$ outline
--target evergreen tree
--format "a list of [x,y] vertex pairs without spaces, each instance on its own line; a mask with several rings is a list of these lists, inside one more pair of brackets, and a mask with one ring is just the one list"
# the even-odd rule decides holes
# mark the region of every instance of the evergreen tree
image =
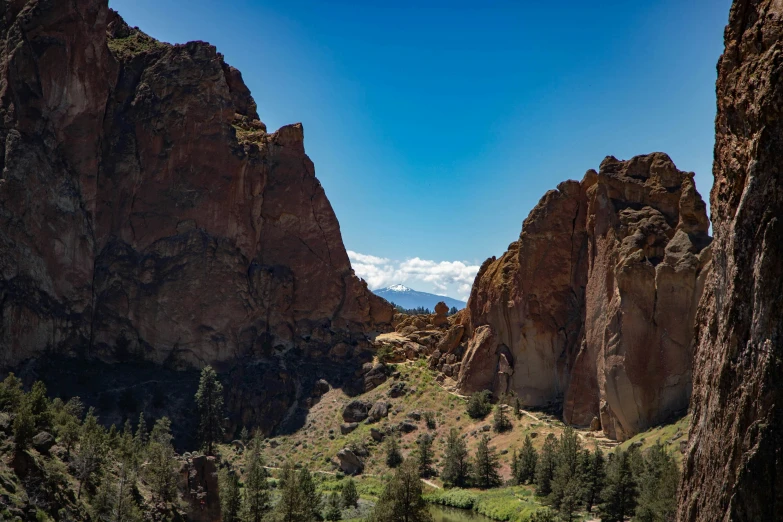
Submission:
[[63,423],[58,428],[58,437],[60,444],[66,449],[66,460],[70,460],[71,452],[79,440],[80,427],[77,418],[69,414],[67,418],[63,419]]
[[163,502],[170,502],[175,500],[177,492],[177,473],[173,466],[175,453],[171,443],[170,422],[166,416],[156,422],[150,435],[148,445],[146,449],[147,464],[144,470],[144,476],[153,494],[153,499]]
[[76,478],[79,482],[77,497],[79,499],[84,486],[92,490],[100,475],[106,454],[105,435],[103,428],[99,425],[92,408],[88,412],[81,429],[79,440],[79,451],[72,464]]
[[296,471],[291,461],[286,461],[282,466],[279,479],[280,498],[275,507],[276,520],[283,522],[309,522],[304,516],[302,510],[303,499],[297,483]]
[[396,468],[403,462],[403,458],[398,446],[397,438],[393,435],[388,437],[386,445],[386,463],[389,468]]
[[260,452],[260,439],[256,438],[251,444],[250,451],[247,461],[247,467],[245,483],[243,514],[243,518],[244,522],[261,522],[270,510],[270,497],[268,477],[268,473],[264,465]]
[[488,390],[484,390],[479,392],[475,392],[470,396],[467,407],[467,412],[470,417],[474,419],[482,419],[486,417],[492,409],[491,400],[491,392]]
[[12,424],[14,437],[15,447],[17,452],[21,452],[30,447],[33,438],[36,434],[35,417],[29,403],[24,399],[22,399],[22,404],[17,407],[17,413]]
[[419,473],[421,477],[427,477],[431,475],[433,471],[432,468],[433,457],[432,452],[432,438],[427,434],[423,434],[417,439],[418,451],[418,455]]
[[328,521],[338,521],[342,519],[341,503],[340,498],[336,492],[332,492],[328,498],[326,513],[324,518]]
[[24,394],[21,380],[16,377],[13,373],[10,373],[0,384],[0,412],[15,413],[22,401]]
[[498,458],[493,447],[489,446],[490,439],[488,435],[483,435],[478,444],[476,451],[475,458],[472,470],[473,472],[473,485],[482,489],[497,487],[502,483],[498,472],[500,466]]
[[547,496],[552,492],[551,483],[553,478],[556,464],[557,440],[553,434],[549,434],[546,439],[539,456],[536,466],[536,495],[541,496]]
[[241,496],[240,491],[239,480],[236,474],[227,468],[220,470],[218,477],[219,481],[219,489],[222,518],[222,522],[240,522]]
[[200,416],[199,435],[207,454],[212,456],[214,445],[220,441],[224,433],[223,426],[224,405],[223,392],[223,387],[217,378],[217,374],[211,366],[206,366],[201,373],[198,390],[195,396]]
[[347,509],[348,508],[354,508],[358,507],[359,496],[354,479],[349,478],[343,483],[342,494],[342,506]]
[[122,463],[116,480],[112,478],[102,481],[93,499],[91,513],[93,520],[103,522],[140,522],[142,518],[141,512],[133,495],[133,491],[135,487],[135,480],[130,469]]
[[600,515],[602,522],[623,522],[634,514],[637,496],[637,485],[631,469],[631,457],[628,452],[620,450],[616,452],[610,460],[607,467],[606,484],[602,493],[603,503],[600,509]]
[[[581,468],[581,444],[577,434],[573,428],[567,426],[561,435],[555,456],[555,468],[551,483],[550,502],[556,509],[560,510],[562,502],[566,494],[571,495],[570,504],[574,504],[582,497],[581,490],[582,485]],[[575,506],[569,506],[572,512]],[[563,515],[561,510],[560,514],[562,519]]]
[[419,477],[417,463],[412,459],[407,459],[398,469],[391,480],[387,482],[370,519],[373,522],[431,522],[432,518],[429,512],[428,507],[422,497],[422,484]]
[[524,443],[519,455],[517,468],[514,477],[517,484],[525,484],[534,480],[535,478],[538,455],[532,443],[530,436],[526,435]]
[[674,519],[676,511],[677,489],[679,478],[679,471],[673,457],[667,453],[665,447],[658,442],[648,451],[644,458],[644,466],[638,478],[639,488],[638,505],[636,509],[634,519],[643,522],[667,522]]
[[141,412],[140,414],[134,441],[138,449],[138,451],[142,451],[148,440],[148,436],[144,412]]
[[36,433],[42,431],[52,431],[53,418],[49,400],[47,396],[46,386],[40,381],[36,381],[33,386],[30,392],[25,398],[34,420]]
[[453,487],[467,487],[470,472],[467,447],[465,442],[456,429],[452,428],[449,433],[446,443],[446,449],[443,458],[444,462],[441,477],[446,485]]
[[514,408],[515,414],[518,419],[522,417],[522,406],[519,397],[515,397],[515,404]]
[[301,494],[301,497],[304,520],[319,520],[323,502],[321,493],[317,489],[311,473],[306,465],[300,471],[298,476],[297,485]]
[[505,410],[506,405],[501,402],[496,405],[495,409],[493,427],[496,432],[501,433],[510,430],[512,427],[511,423]]
[[605,461],[603,452],[597,445],[591,456],[587,471],[585,475],[584,488],[584,498],[586,510],[591,513],[593,505],[599,505],[601,501],[601,492],[604,488],[605,476]]

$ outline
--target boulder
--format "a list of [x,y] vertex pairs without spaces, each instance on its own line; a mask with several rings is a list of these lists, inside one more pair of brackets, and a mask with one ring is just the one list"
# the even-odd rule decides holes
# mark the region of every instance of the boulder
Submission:
[[407,393],[407,386],[405,382],[400,381],[393,384],[389,389],[388,393],[389,397],[393,398],[397,398],[402,396]]
[[407,417],[416,421],[420,421],[422,417],[422,416],[421,412],[417,411],[412,411],[407,413],[406,417]]
[[374,441],[381,442],[383,441],[385,437],[385,433],[380,430],[380,429],[373,427],[371,428],[370,429],[370,434]]
[[42,431],[33,437],[32,441],[32,445],[39,453],[43,454],[48,455],[50,450],[55,444],[55,439],[53,435],[45,431]]
[[377,400],[368,413],[368,422],[376,422],[388,416],[390,404],[385,401],[379,400],[378,402]]
[[314,397],[320,397],[327,393],[331,388],[331,387],[327,381],[323,379],[318,379],[313,386],[312,395]]
[[347,423],[357,423],[366,419],[373,404],[366,401],[357,399],[350,402],[343,408],[342,414],[343,420]]
[[346,435],[352,432],[358,427],[358,423],[356,422],[351,422],[349,423],[345,423],[341,424],[340,429],[340,431],[342,435]]
[[340,468],[346,475],[355,475],[361,473],[364,468],[364,464],[361,458],[354,453],[350,448],[342,448],[337,454]]
[[458,324],[450,327],[446,334],[436,346],[436,350],[442,354],[451,353],[458,347],[462,339],[465,329],[464,325]]
[[418,428],[416,425],[411,422],[406,420],[407,421],[403,421],[398,424],[398,430],[403,433],[409,433],[417,430]]

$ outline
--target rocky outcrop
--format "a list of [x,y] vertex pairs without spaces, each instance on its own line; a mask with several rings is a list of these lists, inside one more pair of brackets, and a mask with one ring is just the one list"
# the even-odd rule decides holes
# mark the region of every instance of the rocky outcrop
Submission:
[[783,460],[781,436],[783,432],[783,292],[783,225],[779,219],[783,213],[781,157],[783,150],[783,84],[780,80],[780,66],[783,53],[783,5],[778,1],[735,0],[725,34],[725,49],[718,66],[715,160],[711,205],[714,234],[712,270],[698,313],[689,445],[684,463],[678,517],[682,522],[780,520],[783,510]]
[[513,393],[527,406],[561,406],[566,422],[587,426],[598,416],[605,435],[622,440],[688,406],[691,378],[691,342],[695,312],[710,261],[707,211],[694,185],[692,173],[680,172],[666,154],[656,153],[622,162],[610,156],[603,161],[599,172],[589,171],[581,182],[567,181],[545,195],[525,221],[520,237],[500,259],[489,258],[478,272],[466,310],[456,320],[469,331],[467,348],[460,367],[458,385],[464,393],[488,388],[498,395]]
[[0,166],[3,175],[0,184],[0,365],[12,365],[45,352],[88,354],[107,360],[145,359],[174,366],[200,365],[299,348],[306,354],[325,354],[341,340],[348,346],[341,355],[369,346],[365,335],[391,320],[393,310],[354,275],[342,243],[338,222],[303,148],[303,127],[297,123],[268,134],[239,72],[227,64],[213,46],[199,41],[181,45],[163,44],[130,27],[101,0],[81,0],[69,3],[29,0],[7,4],[0,23],[3,50],[0,59]]

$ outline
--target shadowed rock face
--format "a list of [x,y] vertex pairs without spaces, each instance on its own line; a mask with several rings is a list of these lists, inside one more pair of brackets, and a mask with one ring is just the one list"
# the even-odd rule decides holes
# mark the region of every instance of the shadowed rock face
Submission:
[[[300,358],[349,358],[369,347],[367,336],[391,322],[392,306],[372,294],[351,270],[336,218],[303,148],[303,127],[297,123],[268,134],[239,72],[227,64],[213,46],[202,42],[165,45],[130,27],[101,0],[54,1],[20,0],[5,2],[0,19],[0,205],[0,367],[9,367],[44,353],[92,356],[111,362],[146,359],[175,369],[216,363],[228,371],[233,361],[276,357],[295,348]],[[288,396],[273,415],[282,416],[292,399]]]
[[709,261],[706,208],[694,186],[692,173],[679,172],[666,154],[657,153],[622,161],[608,156],[601,165],[600,172],[588,171],[582,182],[566,181],[545,195],[525,221],[520,237],[500,259],[489,259],[479,270],[466,311],[461,320],[473,331],[459,377],[459,387],[467,392],[490,387],[496,394],[513,393],[529,406],[561,406],[566,422],[587,426],[598,416],[606,436],[622,440],[688,406],[691,380],[691,344],[695,312]]
[[0,92],[2,179],[0,183],[0,364],[12,365],[46,351],[90,354],[109,360],[140,358],[177,366],[207,364],[298,347],[306,352],[325,351],[340,340],[354,347],[366,346],[365,334],[391,319],[391,307],[371,293],[353,273],[341,239],[339,225],[303,147],[303,129],[298,123],[268,134],[239,72],[225,63],[214,47],[200,41],[176,46],[161,43],[128,26],[100,0],[69,2],[33,0],[7,3],[0,27],[3,46]]
[[780,78],[783,43],[783,4],[779,1],[735,0],[725,34],[725,51],[718,66],[715,160],[711,207],[715,239],[713,246],[713,268],[698,312],[689,447],[683,473],[678,521],[737,521],[780,520],[783,509],[783,319],[783,225],[779,219],[783,212],[781,157],[783,153],[783,83]]

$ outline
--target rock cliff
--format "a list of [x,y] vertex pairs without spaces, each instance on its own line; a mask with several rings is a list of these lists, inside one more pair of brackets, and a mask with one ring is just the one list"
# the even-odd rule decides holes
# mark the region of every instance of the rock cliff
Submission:
[[372,294],[351,269],[336,218],[303,147],[303,128],[299,123],[268,133],[239,71],[228,65],[213,46],[199,41],[177,46],[162,43],[127,25],[103,0],[54,1],[18,0],[6,2],[0,18],[0,216],[0,368],[43,354],[85,355],[107,361],[146,360],[176,368],[235,361],[244,357],[272,357],[295,348],[306,357],[346,358],[370,346],[366,336],[390,323],[393,312],[389,304]]
[[464,393],[489,388],[497,395],[513,393],[527,406],[562,406],[565,422],[588,427],[597,417],[606,436],[622,440],[688,406],[691,380],[691,344],[695,312],[710,261],[707,210],[693,183],[693,174],[679,171],[666,154],[656,153],[622,162],[610,156],[603,161],[599,172],[589,171],[581,182],[567,181],[545,195],[526,220],[519,238],[502,257],[485,261],[476,278],[467,307],[459,321],[467,327],[469,337],[457,384]]
[[737,521],[780,520],[783,512],[783,343],[783,225],[779,219],[783,212],[781,157],[783,150],[783,121],[780,117],[783,105],[783,83],[779,80],[783,50],[783,4],[775,0],[735,0],[725,34],[725,50],[718,65],[716,136],[711,207],[715,239],[713,246],[713,267],[697,316],[697,334],[695,354],[690,442],[684,466],[678,521]]

